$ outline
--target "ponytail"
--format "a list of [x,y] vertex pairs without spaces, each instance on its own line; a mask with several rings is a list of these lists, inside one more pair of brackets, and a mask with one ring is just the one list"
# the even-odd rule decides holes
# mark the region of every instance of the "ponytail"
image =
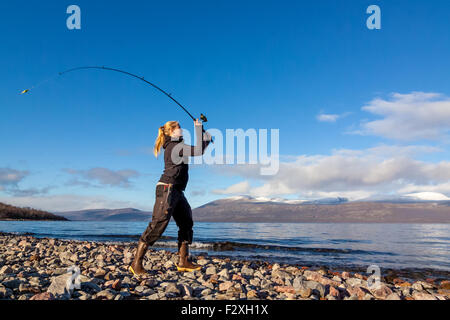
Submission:
[[154,153],[155,157],[158,157],[158,155],[162,146],[164,142],[164,126],[161,126],[158,130],[158,135],[156,139],[154,149]]
[[154,154],[156,158],[160,152],[160,150],[164,143],[165,138],[165,134],[170,135],[174,129],[178,126],[178,122],[176,121],[168,121],[165,125],[158,128],[158,135],[155,141],[154,150]]

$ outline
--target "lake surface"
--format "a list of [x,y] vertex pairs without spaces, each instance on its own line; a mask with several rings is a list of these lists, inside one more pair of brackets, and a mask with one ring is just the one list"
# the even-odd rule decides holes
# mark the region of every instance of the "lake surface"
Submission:
[[[450,272],[450,224],[353,224],[301,223],[216,223],[196,222],[194,228],[194,242],[191,250],[197,254],[203,252],[219,256],[229,256],[251,260],[264,260],[311,266],[326,266],[330,268],[356,267],[366,268],[370,265],[378,265],[382,270],[387,268],[398,269],[432,269]],[[94,241],[123,242],[136,241],[147,226],[147,222],[91,222],[69,221],[0,221],[0,231],[23,234],[28,233],[36,237],[47,237]],[[155,248],[163,248],[167,250],[176,250],[177,226],[171,221],[162,239],[155,244]]]

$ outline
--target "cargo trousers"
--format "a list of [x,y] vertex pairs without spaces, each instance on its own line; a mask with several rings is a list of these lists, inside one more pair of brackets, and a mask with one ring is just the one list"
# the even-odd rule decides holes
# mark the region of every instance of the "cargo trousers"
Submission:
[[161,237],[167,227],[172,215],[178,227],[178,243],[187,242],[191,245],[193,238],[193,226],[192,211],[190,206],[182,191],[174,188],[172,184],[158,184],[156,187],[156,197],[152,216],[152,220],[140,238],[140,240],[151,246]]

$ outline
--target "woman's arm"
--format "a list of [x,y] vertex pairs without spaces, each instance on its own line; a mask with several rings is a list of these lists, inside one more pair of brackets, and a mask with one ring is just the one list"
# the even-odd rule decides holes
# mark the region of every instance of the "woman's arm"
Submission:
[[210,144],[211,140],[211,136],[208,132],[203,133],[203,128],[202,123],[197,120],[199,119],[196,119],[194,123],[196,140],[195,146],[191,146],[186,144],[183,145],[183,149],[182,151],[184,155],[191,156],[199,156],[203,155],[205,151],[207,146]]

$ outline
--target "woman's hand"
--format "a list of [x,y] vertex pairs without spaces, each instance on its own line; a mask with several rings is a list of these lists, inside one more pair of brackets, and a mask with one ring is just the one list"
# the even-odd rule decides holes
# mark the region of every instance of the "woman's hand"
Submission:
[[201,120],[200,122],[198,118],[194,120],[194,124],[195,126],[199,126],[202,125]]

